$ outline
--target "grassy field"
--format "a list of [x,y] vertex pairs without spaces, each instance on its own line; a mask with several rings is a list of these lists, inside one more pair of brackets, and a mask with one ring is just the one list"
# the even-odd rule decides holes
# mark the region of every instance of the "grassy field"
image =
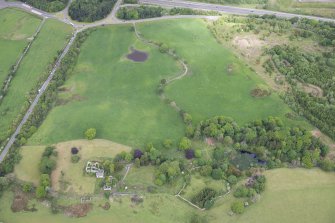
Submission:
[[34,183],[36,186],[39,184],[40,174],[39,167],[39,163],[40,161],[45,148],[44,146],[25,146],[21,148],[20,153],[22,156],[22,158],[18,165],[15,166],[14,173],[17,178],[21,180]]
[[[60,96],[59,105],[52,110],[36,134],[30,140],[30,144],[42,144],[83,138],[83,132],[90,127],[97,128],[97,138],[109,139],[116,142],[132,146],[141,146],[145,143],[152,142],[156,143],[168,138],[178,140],[183,134],[183,123],[178,113],[172,108],[163,102],[156,93],[157,86],[162,78],[166,78],[180,72],[180,68],[174,60],[156,50],[145,46],[138,41],[128,25],[121,26],[105,27],[93,32],[83,45],[79,59],[72,76],[66,83]],[[132,46],[145,51],[149,54],[148,60],[142,63],[129,61],[126,57]]]
[[299,14],[303,14],[326,17],[335,18],[335,2],[306,2],[302,1],[300,2],[297,0],[269,0],[267,4],[265,6],[267,9],[281,11],[294,13]]
[[32,45],[31,48],[21,63],[16,75],[12,81],[8,92],[0,106],[0,141],[6,139],[10,130],[12,129],[12,125],[16,122],[21,112],[28,106],[29,102],[28,100],[30,92],[35,88],[37,93],[37,83],[45,79],[48,74],[48,70],[51,68],[51,64],[57,55],[57,51],[61,50],[65,45],[67,39],[70,35],[72,30],[71,26],[62,23],[55,20],[47,20],[37,38]]
[[[243,215],[237,216],[229,216],[230,205],[233,200],[232,196],[218,199],[213,208],[208,211],[198,213],[206,215],[210,222],[233,223],[265,223],[269,222],[280,223],[284,222],[289,223],[303,222],[310,223],[332,223],[335,216],[333,211],[335,207],[335,193],[334,189],[335,183],[335,173],[325,173],[318,169],[307,170],[305,169],[277,169],[268,171],[265,173],[267,177],[267,184],[266,189],[262,196],[260,201],[247,209]],[[131,204],[129,197],[123,197],[121,203],[115,201],[111,203],[111,207],[109,211],[104,211],[96,205],[105,201],[99,200],[95,201],[95,205],[93,211],[89,213],[87,217],[79,219],[67,217],[61,214],[56,215],[52,215],[49,209],[35,201],[38,212],[11,213],[10,207],[13,196],[11,192],[6,192],[1,199],[0,206],[0,221],[22,223],[30,219],[31,222],[70,222],[110,222],[111,218],[115,222],[173,222],[184,223],[188,222],[189,216],[195,210],[174,196],[160,194],[154,195],[146,194],[143,204],[137,206]]]
[[0,76],[0,83],[2,84],[5,79],[10,71],[10,67],[15,64],[20,55],[29,41],[29,38],[33,36],[41,20],[35,16],[16,9],[2,9],[0,12]]
[[[53,171],[51,176],[53,188],[58,191],[68,192],[72,194],[88,194],[94,192],[96,178],[83,175],[83,169],[86,165],[86,162],[90,160],[96,160],[100,157],[113,157],[118,153],[125,151],[129,152],[130,148],[126,146],[118,144],[105,140],[94,140],[90,141],[86,140],[77,140],[73,141],[63,142],[55,145],[57,153],[57,168]],[[39,170],[39,163],[43,152],[45,148],[44,146],[23,146],[20,152],[23,158],[15,168],[14,172],[18,179],[34,183],[36,186],[39,182],[40,173]],[[80,161],[77,163],[71,163],[71,148],[73,147],[79,148]],[[65,186],[63,189],[61,181]]]
[[[139,31],[147,38],[157,41],[166,43],[169,47],[175,50],[177,54],[187,61],[191,75],[185,77],[168,85],[166,89],[167,95],[170,99],[175,100],[178,106],[192,115],[194,120],[198,121],[218,115],[222,115],[229,116],[235,119],[238,123],[242,124],[252,120],[264,118],[270,116],[278,116],[288,123],[297,124],[303,124],[304,123],[294,122],[285,118],[286,113],[291,112],[287,105],[274,93],[266,97],[258,98],[252,97],[250,93],[258,84],[265,84],[263,80],[254,72],[249,68],[227,48],[223,47],[217,43],[215,39],[207,28],[205,22],[198,20],[171,20],[165,21],[145,23],[138,25]],[[229,72],[229,67],[233,68]]]

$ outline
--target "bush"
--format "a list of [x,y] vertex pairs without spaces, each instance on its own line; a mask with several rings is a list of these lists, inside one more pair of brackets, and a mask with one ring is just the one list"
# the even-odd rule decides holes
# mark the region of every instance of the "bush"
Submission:
[[96,134],[96,129],[94,128],[90,128],[86,130],[85,133],[85,137],[89,140],[93,140],[95,138]]
[[80,156],[78,155],[72,155],[71,160],[72,163],[78,163],[80,159]]
[[227,180],[228,180],[229,183],[233,185],[237,183],[237,177],[234,175],[230,175]]
[[185,150],[185,157],[188,159],[193,159],[195,156],[194,150],[192,149],[189,149]]
[[237,201],[233,203],[232,202],[231,209],[232,211],[237,214],[241,214],[243,213],[245,208],[244,205],[243,201]]
[[196,195],[192,198],[192,202],[201,208],[209,209],[214,203],[214,199],[216,195],[216,191],[210,188],[207,188],[207,187],[202,190]]
[[33,186],[32,183],[23,183],[22,186],[22,191],[27,192],[27,193],[32,191],[33,190]]
[[179,149],[183,150],[190,149],[191,147],[191,140],[185,137],[183,137],[180,142],[179,145]]

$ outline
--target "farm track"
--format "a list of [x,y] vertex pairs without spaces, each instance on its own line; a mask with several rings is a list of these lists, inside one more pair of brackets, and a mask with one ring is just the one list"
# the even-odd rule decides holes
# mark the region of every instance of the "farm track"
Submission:
[[[194,18],[205,18],[209,19],[218,18],[217,16],[199,16],[195,15],[183,16],[166,16],[149,19],[144,19],[133,21],[123,21],[116,18],[116,13],[121,4],[122,0],[118,0],[109,16],[102,20],[90,24],[70,22],[68,18],[57,18],[54,14],[48,13],[30,6],[21,2],[7,2],[4,0],[0,0],[0,9],[9,7],[18,8],[43,18],[44,19],[53,18],[70,25],[75,29],[71,38],[58,58],[47,79],[43,84],[40,89],[34,100],[25,114],[22,120],[0,154],[0,163],[3,161],[9,150],[12,146],[17,136],[20,132],[22,127],[26,122],[32,113],[40,98],[47,88],[62,60],[75,40],[77,33],[89,28],[111,24],[133,24],[143,22],[160,20],[171,19]],[[247,15],[261,15],[270,14],[285,18],[289,18],[296,17],[313,19],[322,21],[335,22],[335,19],[300,15],[262,10],[258,10],[234,7],[203,3],[186,1],[172,0],[139,0],[139,4],[148,4],[159,5],[163,7],[180,7],[200,10],[215,11],[228,14]],[[188,73],[188,69],[185,63],[181,62],[185,70],[184,75],[181,75],[170,80],[170,82],[181,78]],[[68,11],[69,4],[65,9],[64,13]],[[179,109],[176,105],[177,110]]]
[[[174,77],[167,79],[165,85],[162,87],[164,87],[172,82],[176,80],[178,80],[184,77],[188,74],[189,69],[185,62],[181,59],[174,53],[168,50],[168,51],[166,54],[170,56],[174,59],[177,59],[178,63],[183,67],[183,72]],[[138,31],[135,23],[133,23],[134,31],[137,38],[139,40],[145,44],[153,47],[158,49],[159,47],[159,45],[150,40],[143,38],[141,34]],[[170,105],[172,107],[178,111],[178,112],[182,110],[181,109],[175,102],[171,102]],[[161,94],[161,98],[164,100],[164,99],[168,99],[164,92]]]

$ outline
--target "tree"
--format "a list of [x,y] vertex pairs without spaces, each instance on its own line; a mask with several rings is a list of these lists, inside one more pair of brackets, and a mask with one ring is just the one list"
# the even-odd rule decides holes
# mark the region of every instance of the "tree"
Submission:
[[222,179],[224,174],[222,170],[218,168],[219,169],[213,169],[212,173],[212,177],[213,179],[218,180]]
[[85,133],[85,137],[89,140],[93,140],[95,138],[96,134],[96,129],[94,128],[90,128],[86,130]]
[[191,140],[186,137],[183,137],[180,142],[179,145],[179,149],[183,150],[190,149],[191,147]]
[[237,183],[237,177],[234,175],[230,175],[227,180],[228,180],[229,183],[233,185]]
[[245,208],[244,205],[243,201],[237,201],[233,203],[232,202],[231,209],[232,211],[237,214],[241,214],[243,213]]
[[171,148],[173,143],[171,139],[168,139],[164,140],[163,144],[164,148],[169,149]]
[[45,187],[41,185],[37,187],[35,194],[38,199],[46,197],[47,192],[46,191]]

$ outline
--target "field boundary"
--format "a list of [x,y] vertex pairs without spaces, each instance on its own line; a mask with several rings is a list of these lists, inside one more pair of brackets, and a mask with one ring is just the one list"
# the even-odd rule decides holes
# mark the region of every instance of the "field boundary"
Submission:
[[16,73],[24,57],[25,57],[29,50],[31,46],[37,37],[41,30],[46,20],[43,18],[41,22],[37,28],[36,32],[33,34],[32,39],[25,48],[23,52],[21,54],[16,62],[12,67],[12,69],[7,76],[0,91],[1,91],[0,100],[0,104],[1,104],[8,90],[10,83],[15,76]]

